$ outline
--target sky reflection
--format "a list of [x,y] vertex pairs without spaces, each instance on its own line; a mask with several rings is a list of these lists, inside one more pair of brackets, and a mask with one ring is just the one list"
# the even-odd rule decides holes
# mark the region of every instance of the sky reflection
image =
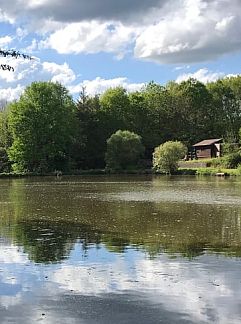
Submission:
[[[25,259],[25,255],[13,246],[9,249],[17,257],[14,262],[12,254],[4,255],[4,264],[1,264],[0,273],[0,314],[2,319],[1,323],[5,323],[22,307],[31,300],[30,309],[39,305],[39,318],[43,321],[48,317],[50,323],[50,319],[60,305],[62,299],[67,296],[93,298],[99,301],[112,296],[119,296],[119,302],[127,296],[136,302],[140,301],[146,305],[163,309],[169,314],[177,313],[182,315],[184,321],[195,323],[241,323],[241,287],[240,274],[241,260],[206,254],[199,257],[192,261],[178,257],[173,259],[164,254],[160,254],[158,258],[150,259],[145,253],[129,249],[123,254],[108,252],[102,244],[98,249],[92,248],[89,253],[90,259],[82,257],[79,253],[74,252],[82,250],[81,243],[76,243],[69,259],[60,264],[52,265],[37,265]],[[53,301],[51,306],[43,305],[49,298]],[[34,311],[32,315],[28,313],[27,317],[36,320]],[[73,317],[73,322],[77,319]]]

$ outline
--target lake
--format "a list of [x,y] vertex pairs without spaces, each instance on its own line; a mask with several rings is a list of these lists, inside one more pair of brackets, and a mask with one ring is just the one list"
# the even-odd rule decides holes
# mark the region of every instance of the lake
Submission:
[[83,323],[91,324],[114,323],[154,323],[241,323],[241,178],[233,179],[214,177],[118,176],[81,176],[83,177],[0,179],[0,323]]

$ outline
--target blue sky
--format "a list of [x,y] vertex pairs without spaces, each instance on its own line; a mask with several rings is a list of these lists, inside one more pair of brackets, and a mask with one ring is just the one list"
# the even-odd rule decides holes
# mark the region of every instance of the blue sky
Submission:
[[0,58],[1,63],[7,63],[14,66],[15,72],[6,72],[0,71],[0,102],[17,99],[25,87],[33,81],[48,80],[61,82],[67,87],[72,95],[76,98],[82,86],[86,86],[87,93],[94,94],[103,92],[106,88],[120,85],[125,87],[129,91],[138,90],[146,83],[152,80],[165,85],[169,80],[181,81],[193,76],[203,82],[208,82],[230,75],[240,74],[241,50],[241,38],[240,34],[241,20],[241,4],[239,0],[124,0],[118,2],[114,0],[71,0],[67,2],[63,0],[0,0],[0,48],[7,49],[17,49],[33,56],[35,60],[29,61]]

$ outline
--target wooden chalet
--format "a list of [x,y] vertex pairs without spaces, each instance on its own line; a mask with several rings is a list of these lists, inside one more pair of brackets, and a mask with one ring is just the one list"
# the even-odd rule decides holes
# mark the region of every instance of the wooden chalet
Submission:
[[210,139],[204,140],[200,142],[193,145],[194,151],[195,149],[195,154],[197,159],[208,158],[213,158],[220,157],[221,155],[221,144],[223,140],[219,138],[220,139]]

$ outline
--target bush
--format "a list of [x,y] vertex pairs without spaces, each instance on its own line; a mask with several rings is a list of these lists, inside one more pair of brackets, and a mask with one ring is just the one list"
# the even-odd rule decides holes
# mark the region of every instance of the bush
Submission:
[[241,154],[238,152],[234,152],[236,153],[233,153],[223,157],[223,161],[224,167],[232,169],[232,168],[236,168],[240,163],[241,165]]
[[134,133],[126,130],[124,131],[118,130],[116,133],[112,134],[110,138],[107,141],[106,164],[106,169],[117,170],[123,170],[137,168],[141,157],[144,151],[144,147],[141,142],[141,137]]
[[233,143],[225,142],[227,143],[223,143],[221,147],[222,153],[224,156],[227,155],[234,153],[237,153],[239,150],[239,144],[237,143]]
[[172,174],[176,172],[178,168],[178,161],[182,158],[183,158],[187,151],[187,149],[184,144],[178,141],[169,141],[155,148],[155,150],[153,154],[153,167],[155,170],[160,172]]

